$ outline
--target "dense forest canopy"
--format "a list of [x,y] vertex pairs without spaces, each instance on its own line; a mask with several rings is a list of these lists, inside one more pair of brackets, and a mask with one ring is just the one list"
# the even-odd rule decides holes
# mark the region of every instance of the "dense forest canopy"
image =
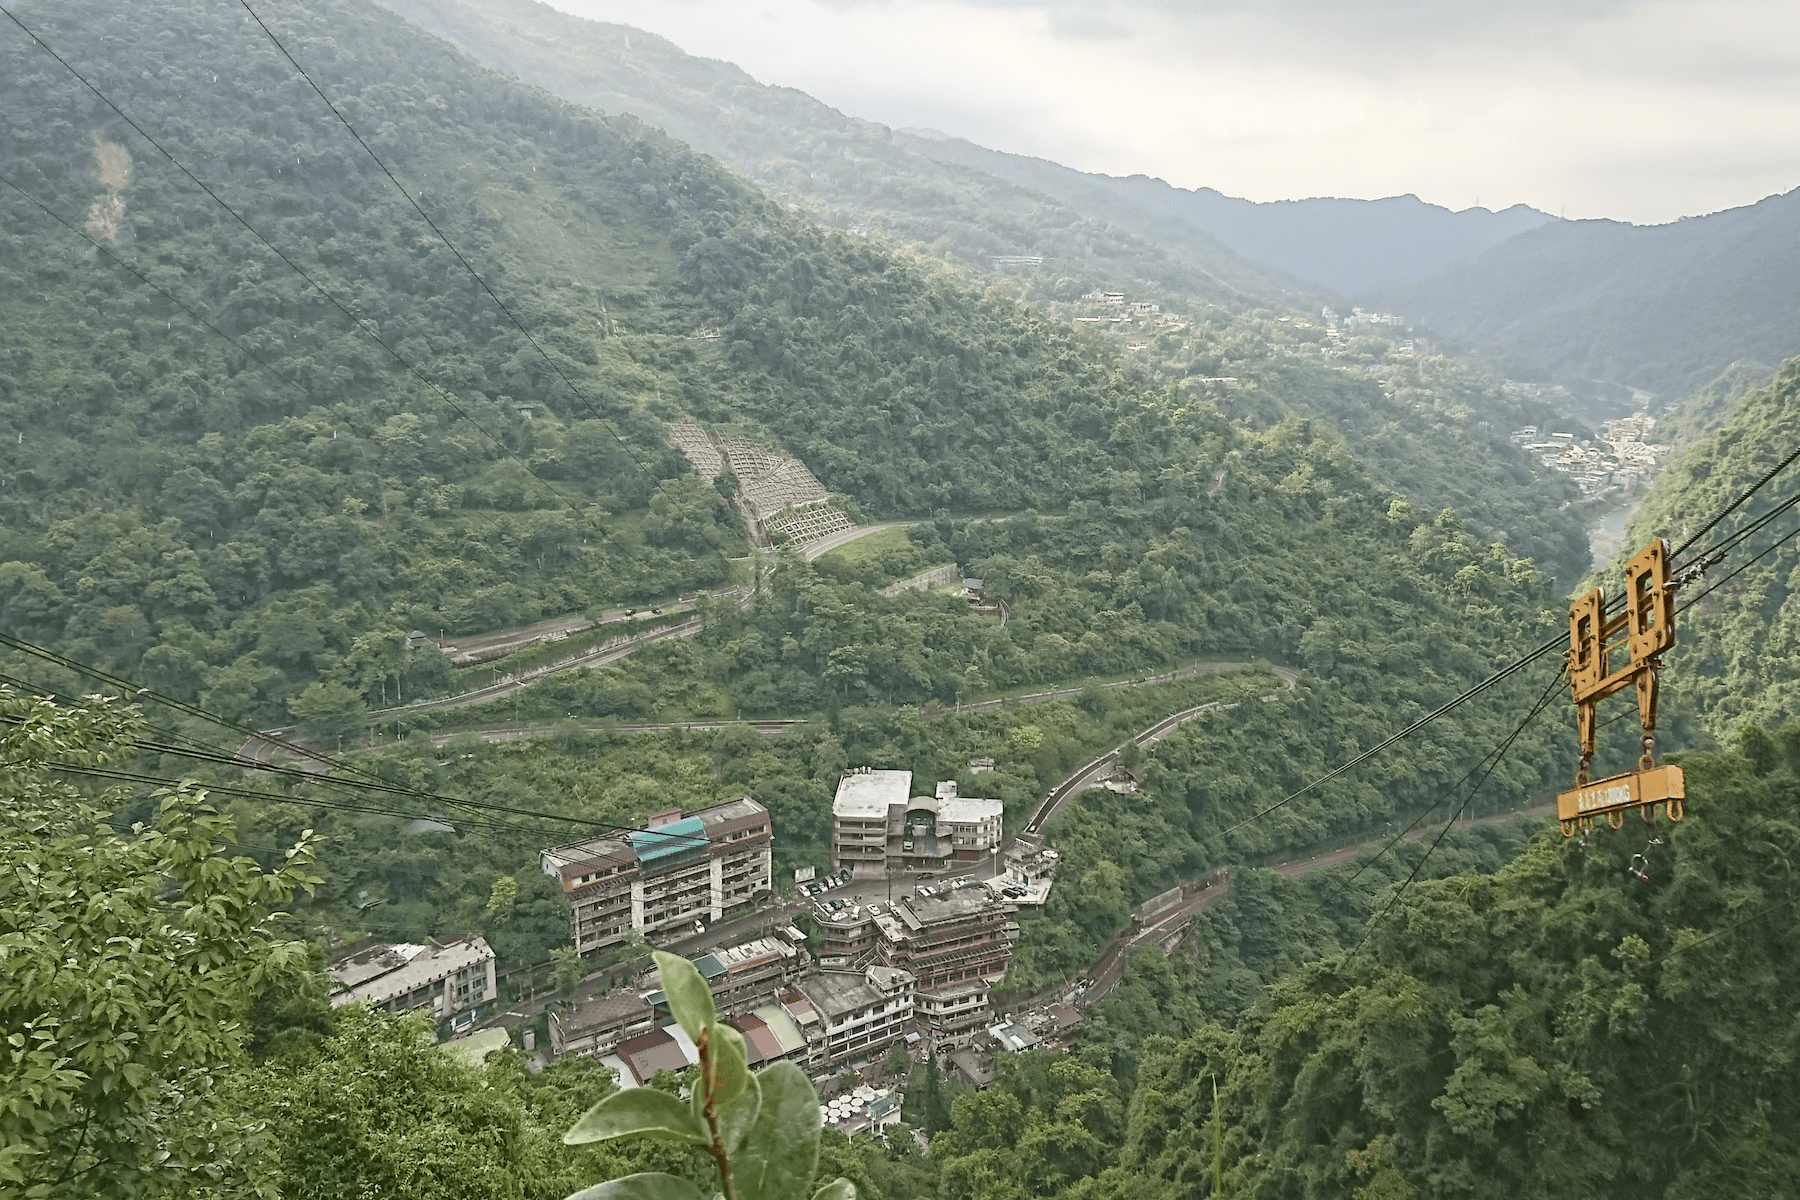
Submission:
[[[1686,589],[1669,674],[1677,703],[1689,707],[1712,736],[1729,743],[1749,724],[1773,728],[1800,715],[1800,645],[1795,642],[1793,575],[1800,553],[1793,539],[1793,518],[1781,516],[1800,493],[1791,469],[1774,475],[1749,503],[1736,511],[1702,541],[1700,550],[1767,522],[1727,558]],[[1655,485],[1633,521],[1630,545],[1661,535],[1679,546],[1789,455],[1800,440],[1800,360],[1788,360],[1770,383],[1744,392],[1725,423],[1699,439]]]
[[[41,115],[5,133],[7,346],[0,383],[4,604],[21,631],[235,716],[277,722],[306,685],[332,679],[418,695],[449,685],[427,660],[406,680],[356,645],[413,628],[464,634],[617,601],[642,601],[724,582],[743,544],[728,506],[663,443],[662,420],[679,415],[760,424],[867,512],[885,516],[1098,504],[1127,512],[1193,474],[1206,412],[1062,324],[856,238],[820,232],[691,152],[631,120],[587,112],[486,73],[380,10],[340,2],[283,15],[290,44],[549,353],[540,358],[241,12],[220,3],[24,10],[121,108],[453,402],[407,371],[14,27],[0,44],[12,106]],[[1474,463],[1462,425],[1475,419],[1457,389],[1426,384],[1419,401],[1464,409],[1442,435],[1419,429],[1423,449],[1357,433],[1392,481],[1432,508],[1461,501],[1475,527],[1568,574],[1580,528],[1526,472],[1415,470],[1443,442],[1446,462]],[[1196,333],[1187,374],[1215,359],[1276,370],[1282,353],[1231,323]],[[1272,391],[1316,394],[1256,407],[1264,423],[1298,407],[1342,419],[1347,398],[1375,391],[1322,378],[1301,389],[1275,375]],[[235,340],[218,338],[112,260],[117,257]]]

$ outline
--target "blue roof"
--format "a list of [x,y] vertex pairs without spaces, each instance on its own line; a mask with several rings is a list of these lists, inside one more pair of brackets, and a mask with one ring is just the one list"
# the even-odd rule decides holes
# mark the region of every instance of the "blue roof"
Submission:
[[704,824],[698,817],[687,817],[649,830],[639,830],[628,833],[628,840],[639,861],[647,866],[662,859],[705,847],[707,843]]

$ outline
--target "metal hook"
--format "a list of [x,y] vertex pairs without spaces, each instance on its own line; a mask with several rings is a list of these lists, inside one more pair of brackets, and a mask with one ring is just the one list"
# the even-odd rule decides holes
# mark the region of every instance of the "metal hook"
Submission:
[[[1644,854],[1634,854],[1631,864],[1628,868],[1628,873],[1634,876],[1641,882],[1649,882],[1649,876],[1647,872],[1648,860]],[[1638,866],[1641,862],[1642,867]]]

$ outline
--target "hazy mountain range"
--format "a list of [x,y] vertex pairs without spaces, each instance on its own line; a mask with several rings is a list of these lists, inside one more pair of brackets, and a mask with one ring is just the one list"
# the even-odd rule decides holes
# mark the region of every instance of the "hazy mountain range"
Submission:
[[1773,363],[1800,349],[1800,203],[1792,194],[1730,211],[1649,228],[1603,220],[1565,221],[1525,206],[1455,212],[1408,195],[1370,201],[1327,198],[1258,203],[1139,176],[1120,178],[1081,172],[1044,160],[994,151],[934,130],[897,131],[843,114],[797,90],[763,85],[732,64],[690,56],[665,39],[627,26],[588,21],[528,0],[386,0],[387,6],[495,67],[577,102],[659,126],[827,223],[921,244],[985,271],[1026,272],[1026,293],[1046,297],[1096,281],[1135,291],[1243,305],[1359,304],[1383,307],[1469,348],[1487,348],[1499,370],[1516,376],[1648,391],[1672,400],[1744,358]]

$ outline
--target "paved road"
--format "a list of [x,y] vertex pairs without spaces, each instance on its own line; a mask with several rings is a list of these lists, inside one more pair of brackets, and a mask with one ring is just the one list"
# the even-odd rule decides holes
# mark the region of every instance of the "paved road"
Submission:
[[[702,631],[700,619],[691,619],[681,623],[652,630],[621,643],[604,643],[565,659],[507,676],[490,685],[453,696],[369,714],[368,723],[372,725],[403,718],[408,714],[453,708],[496,700],[521,690],[549,674],[580,667],[600,666],[619,660],[645,645],[671,637],[690,638]],[[235,756],[248,764],[268,764],[294,744],[297,733],[293,726],[265,731],[244,741]],[[307,758],[302,762],[305,769],[324,774],[330,766]],[[497,731],[517,729],[513,726],[498,726]],[[511,740],[503,737],[489,740]],[[476,731],[483,736],[489,731]]]
[[889,529],[907,527],[928,523],[923,521],[902,521],[853,526],[849,529],[807,542],[803,547],[804,556],[810,562],[833,550],[870,534]]
[[[1029,705],[1080,696],[1091,687],[1101,690],[1112,690],[1161,683],[1200,674],[1227,673],[1249,668],[1252,664],[1241,662],[1198,662],[1158,675],[1059,689],[957,705],[950,709],[936,709],[929,705],[920,711],[923,719],[956,713],[989,711],[1009,706]],[[1271,670],[1286,681],[1290,690],[1297,684],[1298,673],[1290,669],[1277,667]]]
[[[676,730],[713,730],[741,726],[751,729],[767,738],[774,738],[792,725],[806,723],[798,720],[783,719],[770,721],[722,720],[657,723],[610,723],[588,722],[572,723],[585,732],[661,733]],[[553,736],[570,726],[568,722],[562,725],[513,725],[492,727],[474,731],[458,731],[432,735],[433,746],[441,748],[456,738],[473,735],[488,743],[502,743],[530,738]]]
[[[1053,819],[1073,796],[1099,783],[1115,769],[1119,753],[1125,748],[1121,745],[1084,765],[1052,789],[1025,828],[1026,833],[1036,834]],[[1207,712],[1237,707],[1235,702],[1214,701],[1172,714],[1134,736],[1132,743],[1147,749],[1181,725]],[[1194,673],[1200,668],[1208,667],[1220,670],[1244,667],[1249,664],[1195,664],[1194,667],[1142,682],[1159,682],[1174,678],[1183,672]],[[1286,682],[1290,692],[1297,686],[1297,672],[1284,668],[1275,668],[1274,672]],[[1127,684],[1109,684],[1109,688]]]
[[[603,626],[653,614],[671,614],[690,611],[695,607],[696,598],[683,598],[637,608],[618,608],[604,611],[596,619],[577,614],[547,620],[529,626],[440,640],[441,647],[455,666],[467,665],[503,657],[540,641],[555,640]],[[732,587],[710,593],[719,598],[743,594],[743,587]]]

